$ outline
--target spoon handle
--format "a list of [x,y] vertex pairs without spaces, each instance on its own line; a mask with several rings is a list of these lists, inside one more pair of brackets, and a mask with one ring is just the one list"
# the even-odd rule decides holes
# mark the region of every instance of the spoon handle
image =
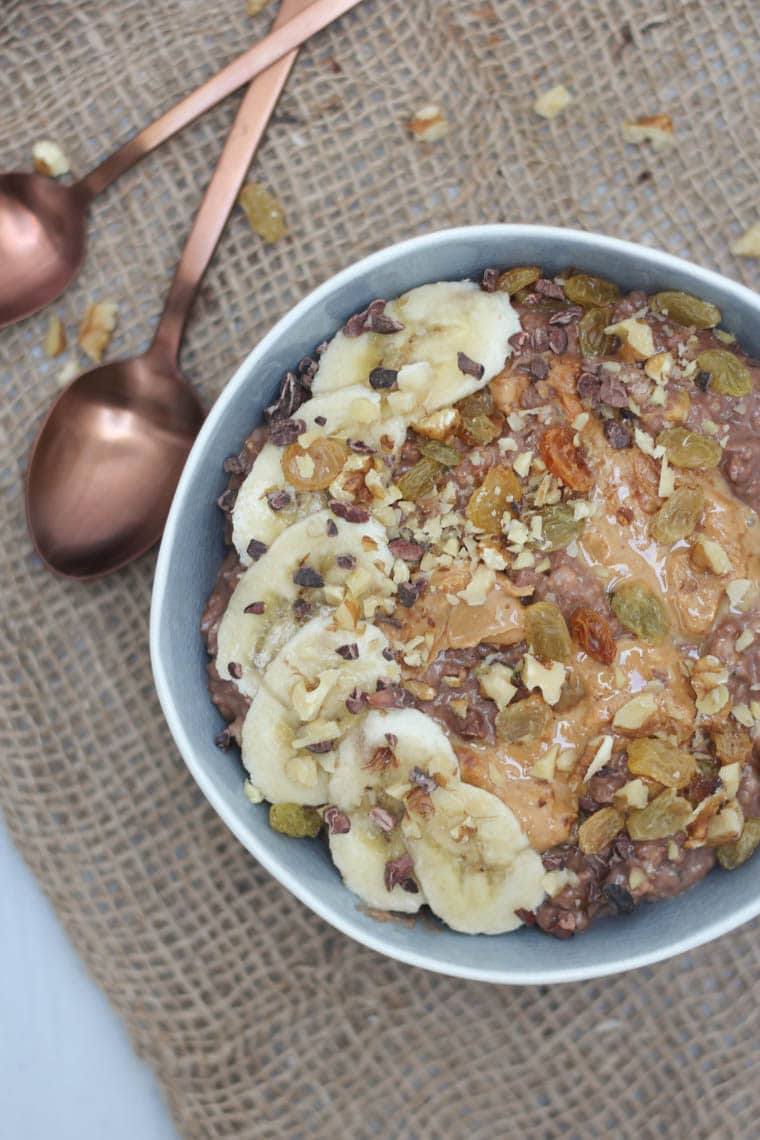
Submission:
[[306,8],[279,26],[155,121],[141,131],[81,180],[77,186],[88,199],[96,196],[139,160],[213,106],[300,45],[321,29],[358,4],[361,0],[314,0]]
[[[251,161],[264,132],[297,55],[295,49],[271,66],[253,81],[245,95],[208,186],[185,246],[150,349],[151,353],[159,353],[166,365],[173,366],[176,362],[185,325],[198,287],[218,242]],[[283,0],[273,27],[283,26],[308,7],[311,0]]]

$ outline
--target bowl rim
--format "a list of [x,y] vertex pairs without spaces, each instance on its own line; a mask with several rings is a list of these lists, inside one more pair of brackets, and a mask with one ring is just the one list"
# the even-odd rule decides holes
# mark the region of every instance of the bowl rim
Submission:
[[651,266],[666,273],[696,273],[707,288],[716,287],[760,312],[760,296],[748,287],[717,272],[656,248],[591,231],[535,224],[486,223],[433,230],[380,248],[329,277],[283,314],[240,363],[215,400],[192,447],[175,492],[161,542],[156,565],[151,598],[149,644],[154,683],[165,720],[182,758],[206,799],[245,849],[287,890],[332,927],[370,949],[400,962],[450,977],[512,985],[560,984],[605,977],[664,961],[708,943],[760,915],[760,895],[738,907],[731,915],[710,921],[701,931],[684,934],[659,948],[630,952],[602,965],[557,966],[513,975],[511,971],[455,964],[448,965],[404,947],[389,946],[382,937],[354,927],[350,921],[330,907],[298,877],[282,866],[269,848],[247,829],[241,817],[228,807],[215,788],[174,705],[168,672],[159,649],[159,631],[163,601],[167,591],[169,564],[185,495],[203,458],[207,440],[213,434],[218,419],[249,378],[255,358],[264,355],[284,329],[298,323],[301,315],[360,273],[366,273],[396,257],[478,234],[485,237],[532,236],[543,239],[569,240],[593,250],[645,258]]

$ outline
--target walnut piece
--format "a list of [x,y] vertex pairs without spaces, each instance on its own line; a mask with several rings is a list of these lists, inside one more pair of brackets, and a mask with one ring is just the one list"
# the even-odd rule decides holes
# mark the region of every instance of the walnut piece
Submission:
[[628,121],[623,124],[622,132],[624,142],[636,145],[650,142],[654,151],[661,151],[672,145],[674,138],[672,119],[670,115],[663,113],[659,113],[652,116],[644,116],[634,121]]
[[59,145],[49,140],[41,140],[33,146],[33,163],[35,171],[39,174],[48,177],[58,177],[69,172],[70,168],[69,160]]
[[572,95],[564,85],[560,84],[555,86],[538,96],[533,105],[533,110],[540,116],[547,119],[552,119],[561,113],[572,101]]
[[56,316],[51,316],[49,322],[48,328],[44,343],[44,350],[47,356],[52,358],[61,354],[67,346],[67,340],[64,327],[60,318]]
[[288,230],[283,207],[275,197],[261,183],[249,182],[242,187],[238,197],[238,201],[253,231],[268,244],[273,244],[288,234]]
[[118,306],[112,302],[97,302],[89,305],[79,329],[78,336],[78,344],[92,361],[99,363],[110,341],[116,325],[118,310]]
[[441,139],[448,133],[449,123],[439,106],[435,104],[427,104],[416,111],[412,119],[407,122],[407,128],[418,142],[432,143]]
[[760,222],[756,222],[748,228],[746,232],[733,243],[731,247],[731,252],[736,256],[748,258],[760,258]]

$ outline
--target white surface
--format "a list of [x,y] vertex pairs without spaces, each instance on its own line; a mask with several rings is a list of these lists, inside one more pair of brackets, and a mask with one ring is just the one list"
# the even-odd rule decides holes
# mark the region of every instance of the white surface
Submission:
[[121,1023],[86,972],[67,939],[48,902],[10,842],[0,822],[0,1136],[12,1140],[132,1140],[176,1140],[177,1136],[150,1070],[134,1056]]

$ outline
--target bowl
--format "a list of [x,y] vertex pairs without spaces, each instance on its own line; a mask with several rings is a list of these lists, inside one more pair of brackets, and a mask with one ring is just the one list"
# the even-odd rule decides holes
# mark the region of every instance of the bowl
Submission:
[[505,984],[544,984],[599,977],[665,959],[717,938],[760,913],[760,877],[752,861],[730,874],[714,871],[685,895],[639,908],[630,917],[602,919],[581,936],[563,943],[529,928],[500,936],[464,935],[422,920],[412,926],[372,918],[342,883],[325,847],[318,841],[289,839],[269,829],[266,805],[249,803],[242,792],[244,772],[236,749],[223,755],[213,743],[222,723],[206,689],[206,656],[199,632],[200,617],[224,553],[222,516],[215,502],[227,483],[221,465],[259,421],[283,374],[341,326],[347,317],[377,297],[392,297],[425,282],[478,276],[487,265],[538,264],[553,274],[570,265],[615,280],[626,289],[682,289],[716,303],[722,311],[725,323],[749,352],[760,356],[760,295],[710,271],[664,253],[605,236],[542,226],[485,225],[440,231],[417,237],[377,252],[331,278],[292,309],[251,352],[216,401],[189,456],[172,505],[158,558],[151,612],[151,653],[156,687],[168,725],[185,762],[208,800],[247,850],[298,899],[339,930],[376,951],[409,964],[454,976]]

